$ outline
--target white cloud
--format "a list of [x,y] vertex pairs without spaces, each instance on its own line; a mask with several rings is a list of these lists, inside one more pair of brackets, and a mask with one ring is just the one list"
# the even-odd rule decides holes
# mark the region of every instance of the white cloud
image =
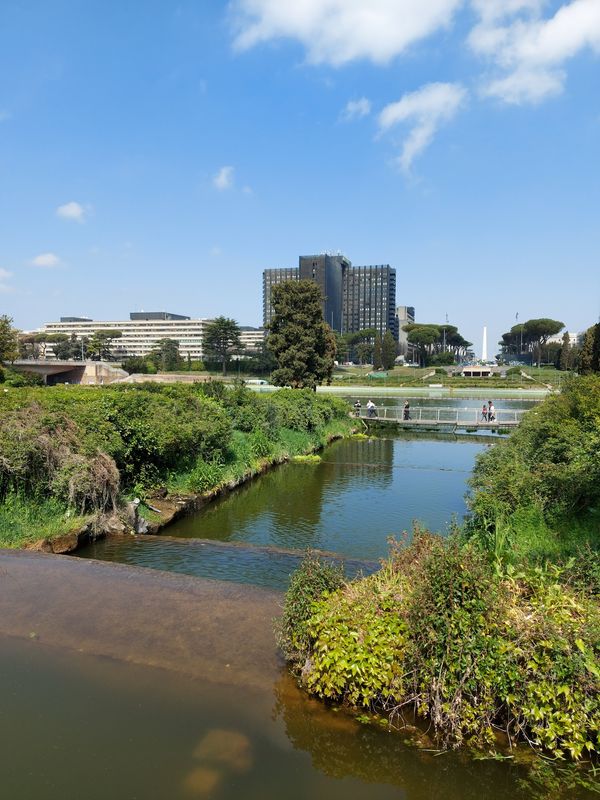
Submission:
[[79,203],[74,201],[73,200],[56,208],[56,215],[64,219],[74,221],[81,223],[84,222],[88,212],[89,211]]
[[0,268],[0,281],[2,281],[8,279],[12,277],[12,273],[6,269]]
[[402,123],[412,123],[411,130],[403,141],[401,154],[398,161],[404,172],[409,172],[415,158],[422,153],[431,142],[437,131],[442,124],[451,120],[465,102],[467,95],[466,89],[459,84],[445,83],[430,83],[413,92],[406,94],[398,101],[388,105],[381,112],[378,119],[380,132],[385,132]]
[[234,166],[222,166],[213,179],[213,184],[219,191],[223,191],[232,188],[234,181]]
[[43,253],[37,256],[30,261],[31,265],[42,268],[52,268],[58,266],[60,263],[60,258],[53,253],[49,252],[47,253]]
[[508,7],[495,12],[487,5],[500,6],[499,0],[472,0],[481,17],[481,22],[470,32],[469,43],[475,52],[489,59],[498,70],[498,74],[488,79],[482,90],[483,95],[497,97],[509,103],[539,102],[562,91],[566,80],[565,62],[588,48],[600,54],[600,0],[573,0],[560,6],[553,16],[546,18],[542,16],[543,3],[532,0],[510,0]]
[[355,119],[359,119],[369,115],[371,111],[371,102],[365,97],[361,97],[360,99],[348,101],[343,111],[341,116],[344,121],[351,121]]
[[234,46],[241,51],[274,39],[291,38],[300,41],[307,50],[309,61],[313,63],[327,63],[339,66],[353,60],[365,58],[377,63],[386,63],[416,42],[449,25],[456,10],[464,4],[463,0],[351,0],[234,0],[232,6],[234,27],[236,31]]

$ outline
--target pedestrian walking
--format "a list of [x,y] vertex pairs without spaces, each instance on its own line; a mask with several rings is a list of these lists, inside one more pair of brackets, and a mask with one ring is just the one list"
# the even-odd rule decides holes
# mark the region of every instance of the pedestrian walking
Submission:
[[482,421],[487,422],[488,420],[488,406],[484,403],[483,407],[482,408],[481,417]]
[[375,405],[371,399],[367,403],[366,407],[367,409],[367,413],[369,417],[376,417],[377,415],[377,409]]
[[488,422],[494,422],[496,417],[496,411],[494,406],[491,400],[490,400],[488,404]]
[[354,408],[355,416],[360,418],[360,414],[362,406],[360,401],[358,398],[357,400],[354,404]]
[[404,405],[403,412],[403,420],[407,421],[411,419],[410,414],[410,405],[408,401],[406,401]]

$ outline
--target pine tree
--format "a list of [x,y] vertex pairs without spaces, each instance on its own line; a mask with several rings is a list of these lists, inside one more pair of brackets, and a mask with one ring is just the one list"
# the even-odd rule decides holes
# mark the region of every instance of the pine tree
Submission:
[[302,280],[284,282],[272,288],[272,301],[275,314],[270,325],[267,346],[277,361],[277,368],[272,372],[271,380],[275,385],[314,389],[324,381],[331,382],[336,352],[336,340],[333,332],[323,319],[322,306],[322,296],[320,288],[311,281]]

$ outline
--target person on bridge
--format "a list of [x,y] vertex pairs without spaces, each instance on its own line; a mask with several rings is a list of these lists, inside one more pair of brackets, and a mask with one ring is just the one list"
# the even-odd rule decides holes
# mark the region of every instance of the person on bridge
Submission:
[[482,408],[481,417],[482,421],[487,422],[488,420],[488,406],[484,403],[483,407]]
[[404,405],[403,412],[403,420],[407,421],[411,419],[410,414],[410,405],[408,401],[406,401]]
[[376,417],[377,415],[377,409],[375,405],[372,400],[369,400],[366,405],[367,411],[369,417]]
[[488,404],[488,422],[492,422],[495,421],[496,415],[495,407],[494,406],[491,400],[490,400]]
[[357,400],[354,404],[355,417],[360,417],[361,407],[362,409],[361,403],[359,399],[357,399]]

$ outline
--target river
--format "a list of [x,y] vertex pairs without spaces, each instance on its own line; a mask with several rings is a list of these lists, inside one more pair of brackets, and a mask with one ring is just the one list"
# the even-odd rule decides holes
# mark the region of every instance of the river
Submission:
[[[482,438],[419,435],[337,442],[326,449],[319,464],[290,464],[279,467],[173,525],[161,537],[129,537],[97,543],[80,553],[82,558],[16,554],[0,563],[0,634],[2,687],[2,787],[7,797],[23,800],[101,800],[140,800],[320,798],[347,800],[486,800],[525,800],[533,795],[521,782],[524,772],[514,762],[475,761],[465,754],[435,754],[423,739],[419,748],[404,735],[355,720],[343,710],[331,708],[306,696],[288,675],[276,652],[272,627],[288,577],[306,547],[320,549],[345,562],[350,574],[370,570],[387,551],[387,538],[409,532],[414,521],[444,533],[452,519],[464,516],[467,480],[477,455],[490,444]],[[573,789],[569,798],[586,797]]]

